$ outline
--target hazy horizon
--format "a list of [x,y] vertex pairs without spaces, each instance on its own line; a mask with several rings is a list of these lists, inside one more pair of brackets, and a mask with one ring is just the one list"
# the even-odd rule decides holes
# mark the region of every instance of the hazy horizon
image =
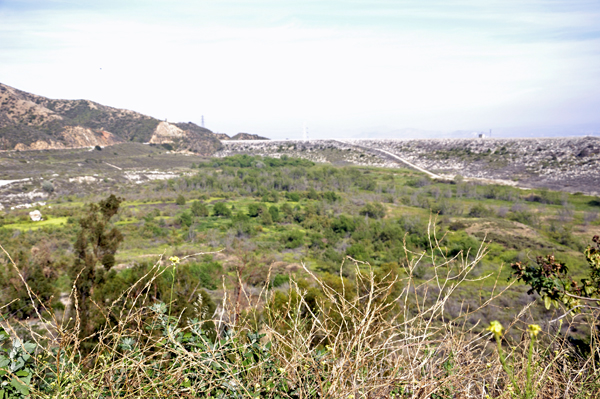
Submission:
[[308,126],[310,138],[388,137],[414,131],[416,135],[465,135],[492,130],[492,137],[591,135],[600,133],[600,91],[600,4],[592,1],[459,1],[450,3],[437,1],[293,1],[282,3],[269,0],[202,2],[133,1],[124,3],[113,0],[102,2],[59,0],[7,0],[0,2],[0,82],[28,92],[52,98],[85,99],[171,121],[200,123],[204,114],[206,128],[231,135],[244,131],[276,139],[301,139],[304,125]]

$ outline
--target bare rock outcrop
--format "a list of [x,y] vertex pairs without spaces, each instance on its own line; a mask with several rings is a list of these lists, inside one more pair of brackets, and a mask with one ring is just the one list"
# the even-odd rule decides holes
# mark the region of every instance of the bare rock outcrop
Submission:
[[156,128],[149,142],[152,144],[158,144],[173,143],[177,140],[180,140],[187,137],[188,133],[175,125],[167,122],[160,122]]

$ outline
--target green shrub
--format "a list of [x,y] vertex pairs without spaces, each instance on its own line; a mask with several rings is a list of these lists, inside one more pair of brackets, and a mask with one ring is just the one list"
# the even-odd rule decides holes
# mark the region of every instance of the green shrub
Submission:
[[482,204],[478,203],[471,207],[468,213],[469,218],[470,217],[479,218],[484,218],[493,216],[494,214],[493,210],[489,209]]
[[359,210],[359,214],[370,218],[379,219],[384,217],[386,212],[385,211],[385,207],[380,203],[376,202],[372,202],[367,204]]
[[296,230],[292,230],[284,233],[281,237],[281,242],[284,244],[285,248],[291,249],[296,248],[304,244],[304,234],[300,231]]
[[296,202],[300,201],[300,196],[298,193],[294,192],[288,192],[287,191],[286,196],[289,201]]
[[192,203],[190,210],[192,214],[193,215],[197,217],[205,217],[209,216],[209,211],[207,205],[202,202],[197,200],[193,202]]
[[42,184],[42,189],[48,193],[50,193],[54,192],[54,186],[51,182],[46,180]]
[[230,217],[232,213],[231,208],[230,210],[224,202],[217,202],[213,207],[213,215],[216,216]]

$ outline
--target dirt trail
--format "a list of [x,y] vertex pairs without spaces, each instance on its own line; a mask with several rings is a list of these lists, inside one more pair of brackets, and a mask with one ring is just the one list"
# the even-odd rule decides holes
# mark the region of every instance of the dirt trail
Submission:
[[[437,175],[410,162],[388,151],[382,149],[362,146],[357,144],[339,140],[335,140],[341,143],[365,150],[369,152],[374,152],[386,155],[389,158],[391,158],[397,162],[402,163],[411,168],[426,174],[432,178],[442,180],[451,180],[455,177],[446,175]],[[508,180],[499,179],[468,177],[464,177],[464,181],[476,181],[482,183],[503,185],[516,187],[527,190],[527,187],[518,186],[516,182]]]
[[388,151],[377,148],[373,148],[361,146],[356,144],[340,140],[335,140],[344,144],[356,147],[369,152],[378,152],[386,155],[392,158],[396,161],[398,161],[414,169],[426,174],[432,178],[446,180],[451,179],[447,176],[442,176],[435,174],[420,167]]

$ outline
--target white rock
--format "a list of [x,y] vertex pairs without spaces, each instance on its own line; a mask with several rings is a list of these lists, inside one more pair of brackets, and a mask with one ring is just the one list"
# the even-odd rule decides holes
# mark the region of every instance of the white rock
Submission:
[[36,210],[29,213],[29,214],[32,221],[37,222],[43,220],[41,212],[38,210]]

